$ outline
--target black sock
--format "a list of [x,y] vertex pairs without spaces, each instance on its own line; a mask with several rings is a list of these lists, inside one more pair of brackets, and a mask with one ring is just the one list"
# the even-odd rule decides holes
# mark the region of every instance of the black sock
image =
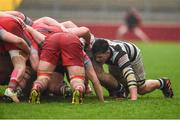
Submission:
[[119,83],[116,89],[116,90],[120,91],[125,87],[120,83]]

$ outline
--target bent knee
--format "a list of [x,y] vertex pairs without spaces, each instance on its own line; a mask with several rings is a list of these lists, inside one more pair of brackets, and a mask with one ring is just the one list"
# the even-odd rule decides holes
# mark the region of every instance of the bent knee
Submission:
[[138,89],[138,93],[139,95],[143,95],[146,94],[145,88],[146,90],[146,85],[141,85],[143,86],[139,86]]

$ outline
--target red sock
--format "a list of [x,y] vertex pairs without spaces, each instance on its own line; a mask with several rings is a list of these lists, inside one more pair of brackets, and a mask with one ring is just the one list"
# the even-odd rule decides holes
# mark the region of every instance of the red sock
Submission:
[[18,70],[13,70],[12,74],[11,75],[10,81],[8,85],[8,88],[10,88],[14,90],[15,90],[18,83],[17,82],[17,78]]

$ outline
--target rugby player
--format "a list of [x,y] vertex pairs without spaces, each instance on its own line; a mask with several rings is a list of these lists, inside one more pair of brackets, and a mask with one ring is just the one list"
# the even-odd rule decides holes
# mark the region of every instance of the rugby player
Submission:
[[[154,80],[145,80],[145,73],[143,65],[142,57],[141,56],[140,49],[136,46],[134,44],[120,41],[111,41],[107,39],[99,38],[97,38],[94,43],[92,47],[92,53],[96,62],[100,64],[105,64],[105,63],[109,65],[109,72],[121,83],[126,87],[128,88],[130,95],[131,100],[137,100],[138,96],[136,95],[140,94],[142,95],[153,91],[156,89],[161,89],[165,97],[172,98],[173,96],[173,91],[171,85],[171,81],[167,78],[162,78]],[[110,83],[112,86],[113,81],[109,81],[109,85]]]
[[[82,93],[83,95],[85,89],[84,84],[84,78],[85,74],[83,60],[83,52],[81,42],[80,42],[78,37],[73,34],[69,33],[56,33],[47,37],[47,38],[44,43],[41,54],[41,58],[42,60],[40,62],[39,69],[40,73],[43,73],[43,74],[40,74],[37,80],[39,82],[35,82],[33,87],[32,92],[30,99],[30,102],[35,102],[35,103],[39,102],[39,93],[42,88],[46,89],[47,88],[47,84],[49,80],[49,78],[55,67],[58,62],[59,56],[62,61],[63,66],[66,66],[70,79],[70,83],[72,88],[74,89],[74,93],[72,101],[72,103],[81,103],[82,101]],[[60,57],[60,50],[62,55]],[[38,84],[44,82],[44,86],[43,84]],[[72,46],[72,48],[70,48],[68,47]],[[49,54],[47,57],[47,53]],[[45,66],[47,67],[42,67]],[[44,72],[46,73],[45,75]],[[41,87],[36,87],[39,86]]]
[[[30,26],[32,26],[32,27],[40,32],[47,33],[57,32],[58,29],[62,30],[64,32],[69,32],[75,34],[79,37],[81,37],[81,41],[82,41],[85,42],[83,41],[89,42],[91,38],[92,34],[91,36],[90,30],[86,27],[82,26],[83,27],[79,27],[71,21],[69,21],[61,22],[61,23],[54,19],[50,17],[43,17],[33,21],[34,20],[32,20],[21,12],[17,11],[5,11],[5,13],[21,18],[24,22],[25,23]],[[51,27],[49,26],[58,27],[51,30],[45,28]]]
[[[36,67],[38,63],[38,58],[37,51],[38,47],[37,46],[30,35],[28,33],[26,30],[26,27],[22,20],[5,14],[1,12],[0,15],[0,25],[2,29],[1,30],[1,39],[4,39],[5,41],[5,38],[9,40],[14,40],[15,42],[24,40],[23,41],[25,42],[22,45],[22,43],[17,46],[14,44],[9,43],[5,42],[3,43],[4,49],[5,51],[9,51],[9,52],[11,59],[14,68],[12,73],[11,76],[8,87],[5,92],[4,95],[11,98],[14,102],[19,102],[19,101],[15,92],[18,84],[22,79],[25,71],[26,66],[26,62],[30,55],[30,57],[32,66],[36,69]],[[21,50],[24,49],[25,51]],[[24,46],[25,43],[26,46]],[[27,45],[28,43],[29,47]],[[21,47],[23,48],[18,48]]]
[[[71,32],[79,36],[84,38],[85,39],[89,39],[90,34],[89,29],[88,29],[85,27],[79,27],[70,21],[65,21],[67,22],[60,23],[53,19],[48,17],[44,17],[34,21],[33,24],[31,24],[31,26],[40,32],[47,36],[50,34],[51,34],[62,31]],[[93,84],[95,88],[96,93],[97,93],[100,99],[100,101],[103,101],[102,92],[98,92],[96,91],[100,91],[101,90],[96,90],[100,88],[95,86],[99,85],[97,83],[98,82],[94,82],[95,80],[94,81],[92,80],[96,85]],[[20,15],[21,18],[26,21],[28,20],[27,24],[28,23],[32,23],[33,22],[29,22],[30,19],[26,19],[28,18],[21,13],[19,14],[18,13],[17,11],[14,12],[12,11],[13,14],[18,16]],[[89,85],[87,83],[86,92],[91,92],[91,89]],[[37,43],[38,41],[41,45],[42,41],[41,40],[37,40]],[[63,26],[67,28],[68,29],[64,30]],[[95,78],[94,76],[96,75],[92,75],[93,79]],[[31,30],[29,31],[33,32],[35,31]],[[90,67],[92,71],[92,69],[90,66],[89,69]],[[36,35],[35,37],[37,37]]]
[[118,28],[117,33],[117,39],[122,39],[123,35],[124,35],[129,32],[132,32],[133,33],[144,42],[149,42],[149,39],[147,35],[143,32],[141,28],[142,24],[142,20],[137,10],[133,8],[131,8],[131,9],[127,11],[127,13],[125,17],[125,24],[122,25]]

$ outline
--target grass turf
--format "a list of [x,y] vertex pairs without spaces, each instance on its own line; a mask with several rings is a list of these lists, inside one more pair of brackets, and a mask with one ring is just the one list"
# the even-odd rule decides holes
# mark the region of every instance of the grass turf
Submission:
[[173,99],[165,99],[162,94],[160,90],[157,90],[149,94],[143,96],[139,96],[139,100],[134,102],[127,100],[116,100],[107,97],[107,93],[106,90],[104,94],[107,102],[103,103],[98,102],[95,96],[85,98],[84,104],[80,105],[74,105],[70,104],[70,101],[66,101],[62,99],[50,100],[43,100],[41,104],[29,104],[25,102],[18,104],[14,104],[0,103],[0,118],[42,118],[49,119],[47,118],[66,119],[101,119],[106,118],[110,119],[117,118],[117,119],[122,118],[136,119],[140,118],[159,119],[167,118],[173,119],[180,118],[180,111],[179,113],[180,107],[180,80],[179,82],[180,74],[180,44],[172,43],[155,43],[151,44],[137,43],[142,52],[143,56],[144,64],[147,75],[145,77],[155,79],[164,76],[168,76],[172,81],[173,90],[175,95]]

